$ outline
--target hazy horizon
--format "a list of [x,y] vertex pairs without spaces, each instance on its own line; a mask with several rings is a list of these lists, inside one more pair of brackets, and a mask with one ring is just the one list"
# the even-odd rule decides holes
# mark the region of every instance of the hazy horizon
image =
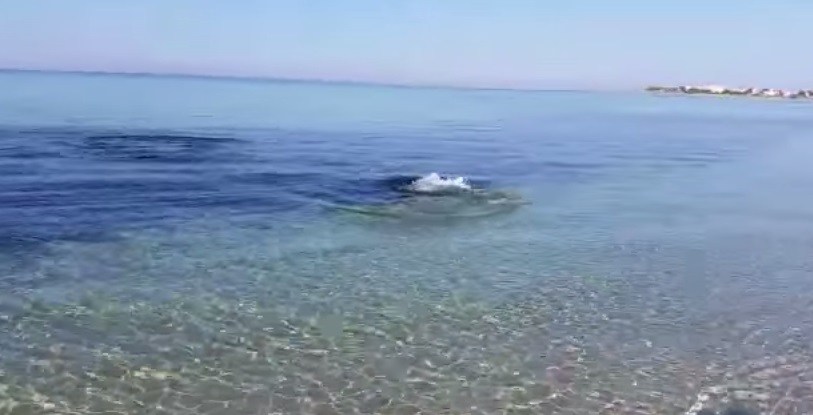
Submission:
[[625,88],[580,88],[554,87],[542,88],[501,86],[453,85],[426,83],[406,83],[344,79],[297,78],[291,77],[207,74],[163,72],[136,72],[89,70],[72,70],[0,67],[0,73],[44,74],[90,76],[154,77],[181,78],[195,78],[221,80],[292,83],[303,83],[372,86],[399,88],[409,88],[483,90],[496,90],[538,92],[628,92],[640,91],[644,88],[635,87]]
[[11,70],[205,76],[397,85],[521,89],[590,90],[633,90],[648,85],[719,84],[733,87],[812,88],[813,57],[805,53],[805,39],[813,38],[813,29],[806,20],[813,12],[813,3],[790,0],[771,2],[722,0],[709,4],[699,0],[667,1],[654,5],[642,0],[621,0],[610,7],[596,0],[583,0],[557,5],[518,0],[500,3],[456,0],[440,3],[423,0],[385,4],[364,0],[345,5],[333,2],[249,1],[239,4],[184,0],[168,4],[153,0],[130,4],[87,0],[61,3],[38,0],[5,0],[0,22],[0,67]]

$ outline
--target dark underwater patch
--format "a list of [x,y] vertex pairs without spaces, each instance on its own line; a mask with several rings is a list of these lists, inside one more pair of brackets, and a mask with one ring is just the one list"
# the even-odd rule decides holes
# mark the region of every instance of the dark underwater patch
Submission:
[[111,134],[107,135],[92,135],[83,137],[77,144],[77,149],[87,154],[104,159],[118,161],[142,161],[179,164],[186,163],[197,163],[209,161],[232,161],[244,157],[234,146],[238,145],[242,141],[235,138],[164,134]]

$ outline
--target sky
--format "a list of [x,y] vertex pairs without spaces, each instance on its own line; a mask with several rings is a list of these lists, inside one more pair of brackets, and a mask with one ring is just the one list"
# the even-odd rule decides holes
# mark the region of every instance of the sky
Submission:
[[354,81],[381,83],[526,88],[625,89],[654,84],[714,84],[790,88],[813,87],[813,0],[321,0],[0,0],[0,68],[19,69],[190,74]]

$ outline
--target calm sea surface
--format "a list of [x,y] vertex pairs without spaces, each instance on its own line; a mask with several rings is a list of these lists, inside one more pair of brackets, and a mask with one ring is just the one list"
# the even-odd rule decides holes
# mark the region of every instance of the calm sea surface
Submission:
[[[810,413],[813,353],[813,105],[806,102],[654,96],[639,94],[454,90],[185,78],[21,73],[0,73],[0,413],[149,414],[326,414],[657,413],[685,413],[735,400],[776,414]],[[463,202],[427,214],[395,185],[432,172],[466,177],[486,191],[514,191],[530,203],[513,210],[487,216]],[[368,215],[370,206],[392,209],[394,215]]]

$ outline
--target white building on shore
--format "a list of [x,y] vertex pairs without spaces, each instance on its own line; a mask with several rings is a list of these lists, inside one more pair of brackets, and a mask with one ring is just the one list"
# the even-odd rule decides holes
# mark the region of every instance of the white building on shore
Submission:
[[719,85],[708,85],[700,86],[684,85],[676,87],[652,86],[646,88],[647,91],[669,93],[698,94],[725,95],[732,95],[749,96],[773,98],[781,98],[796,99],[805,98],[809,99],[813,98],[813,89],[787,90],[768,88],[756,88],[752,87],[746,88],[730,88]]

